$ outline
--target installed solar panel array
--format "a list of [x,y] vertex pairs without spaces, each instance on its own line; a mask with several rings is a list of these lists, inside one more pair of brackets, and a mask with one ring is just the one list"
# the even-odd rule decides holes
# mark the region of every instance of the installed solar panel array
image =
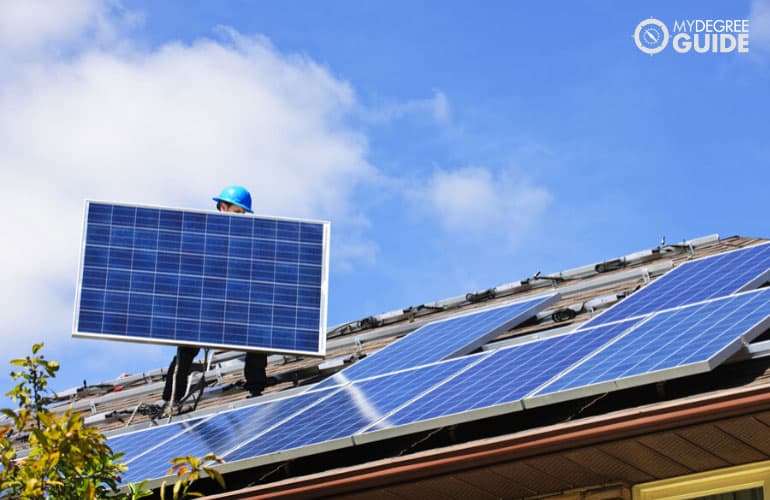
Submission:
[[417,329],[408,335],[336,374],[319,385],[323,387],[328,387],[437,361],[454,357],[468,353],[531,317],[560,299],[558,293],[473,312],[430,323]]
[[768,318],[770,314],[770,289],[766,288],[660,312],[640,321],[593,354],[590,359],[578,365],[537,391],[536,396],[557,393],[564,393],[574,388],[589,387],[591,393],[657,381],[672,377],[665,376],[665,371],[674,370],[676,376],[709,371],[738,351],[744,342],[749,342],[769,327]]
[[583,328],[627,318],[644,316],[653,312],[676,307],[751,289],[767,281],[770,268],[770,242],[688,262],[672,270],[585,324]]
[[220,414],[168,436],[170,431],[164,430],[155,441],[158,445],[148,448],[147,443],[153,441],[156,429],[135,432],[136,440],[121,435],[110,439],[110,445],[125,453],[129,470],[124,480],[131,481],[149,477],[159,477],[167,471],[168,459],[179,455],[217,453],[227,460],[234,460],[302,447],[320,445],[326,448],[350,445],[355,432],[380,420],[389,413],[485,355],[467,356],[431,364],[426,364],[473,350],[488,338],[529,318],[558,299],[558,293],[492,308],[488,308],[426,325],[395,343],[415,349],[419,354],[412,356],[402,348],[376,354],[353,366],[362,365],[364,369],[353,372],[341,389],[339,383],[331,383],[331,390],[320,384],[301,395]]
[[315,355],[325,354],[329,224],[321,222],[258,217],[246,215],[86,202],[82,263],[78,280],[74,330],[76,336],[180,345],[190,345]]
[[[770,327],[770,289],[754,290],[713,298],[713,291],[703,295],[688,278],[716,265],[726,275],[715,281],[720,290],[741,290],[756,284],[763,262],[747,273],[744,260],[766,259],[766,244],[732,253],[733,267],[709,259],[689,263],[685,281],[689,296],[672,301],[677,305],[650,312],[645,306],[631,308],[628,314],[618,315],[611,321],[585,325],[573,333],[384,374],[373,364],[375,376],[359,374],[346,385],[307,392],[292,398],[263,404],[214,417],[190,429],[181,430],[168,448],[178,454],[189,439],[203,444],[194,450],[202,453],[221,440],[215,436],[228,426],[245,429],[213,449],[233,464],[223,466],[223,472],[325,450],[335,449],[473,420],[711,370],[739,350],[742,346]],[[144,467],[142,456],[129,463],[138,466],[146,478],[165,473],[166,464]],[[646,287],[631,297],[654,298],[647,290],[674,290],[677,284],[667,277],[665,287]],[[211,422],[214,430],[206,431],[206,422]]]

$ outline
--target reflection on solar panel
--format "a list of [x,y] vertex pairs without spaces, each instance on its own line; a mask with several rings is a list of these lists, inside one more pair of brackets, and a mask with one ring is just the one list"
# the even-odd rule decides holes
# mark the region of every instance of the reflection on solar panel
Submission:
[[385,427],[417,422],[504,404],[496,413],[515,411],[522,408],[518,402],[529,393],[619,334],[632,325],[634,320],[540,340],[499,350],[387,417],[386,422],[381,422],[375,427]]
[[191,345],[316,355],[325,353],[329,223],[322,222],[270,218],[236,214],[87,202],[82,258],[78,280],[74,336],[181,345]]
[[629,297],[590,320],[584,327],[606,323],[622,319],[641,316],[654,312],[727,295],[749,289],[753,285],[757,286],[768,280],[768,271],[770,267],[770,242],[730,252],[703,258],[685,263],[657,279]]
[[537,392],[544,404],[560,400],[605,392],[619,388],[635,386],[711,370],[739,350],[743,343],[750,341],[770,326],[770,289],[765,288],[657,313],[620,336],[614,341]]
[[501,334],[533,316],[539,311],[559,300],[559,293],[465,314],[433,322],[421,327],[399,340],[338,373],[318,385],[326,387],[434,362],[468,353]]
[[[331,393],[332,391],[314,391],[283,399],[271,401],[214,415],[198,425],[181,433],[177,432],[160,447],[128,463],[129,467],[123,478],[126,482],[139,481],[143,479],[163,477],[170,467],[169,460],[175,457],[191,455],[198,457],[211,453],[221,455],[239,444],[257,436]],[[113,451],[124,451],[129,446],[140,446],[153,438],[162,438],[166,434],[163,430],[165,426],[146,431],[146,437],[135,444],[122,441],[113,446]]]
[[389,412],[410,399],[422,393],[471,363],[478,360],[481,356],[469,356],[357,382],[342,388],[330,397],[311,407],[264,434],[259,436],[223,457],[227,461],[245,459],[278,451],[282,451],[330,441],[342,438],[351,438],[356,432],[373,423],[382,420]]
[[157,447],[159,447],[171,438],[183,432],[201,422],[202,419],[198,418],[181,422],[177,422],[167,425],[146,429],[131,433],[118,435],[106,439],[106,443],[113,451],[126,453],[121,462],[129,463]]

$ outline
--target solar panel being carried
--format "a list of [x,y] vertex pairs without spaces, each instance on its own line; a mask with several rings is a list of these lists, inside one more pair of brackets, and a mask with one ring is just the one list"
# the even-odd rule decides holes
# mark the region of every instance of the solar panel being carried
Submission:
[[329,223],[325,222],[95,202],[86,201],[82,254],[78,277],[73,336],[179,345],[187,345],[312,355],[324,355],[328,280]]

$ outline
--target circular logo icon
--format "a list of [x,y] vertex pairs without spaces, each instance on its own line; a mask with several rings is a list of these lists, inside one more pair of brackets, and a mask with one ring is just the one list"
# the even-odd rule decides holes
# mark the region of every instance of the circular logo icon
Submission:
[[669,33],[667,28],[663,22],[654,18],[650,18],[642,21],[638,24],[634,33],[634,39],[637,46],[642,52],[652,55],[661,52],[667,46],[669,39]]

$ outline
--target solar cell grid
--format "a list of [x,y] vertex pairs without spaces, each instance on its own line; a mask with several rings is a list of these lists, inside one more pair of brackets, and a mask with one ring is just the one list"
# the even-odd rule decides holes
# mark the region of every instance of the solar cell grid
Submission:
[[322,355],[325,348],[325,331],[328,248],[328,223],[268,218],[234,214],[132,206],[87,202],[83,252],[74,327],[75,335],[106,338]]

